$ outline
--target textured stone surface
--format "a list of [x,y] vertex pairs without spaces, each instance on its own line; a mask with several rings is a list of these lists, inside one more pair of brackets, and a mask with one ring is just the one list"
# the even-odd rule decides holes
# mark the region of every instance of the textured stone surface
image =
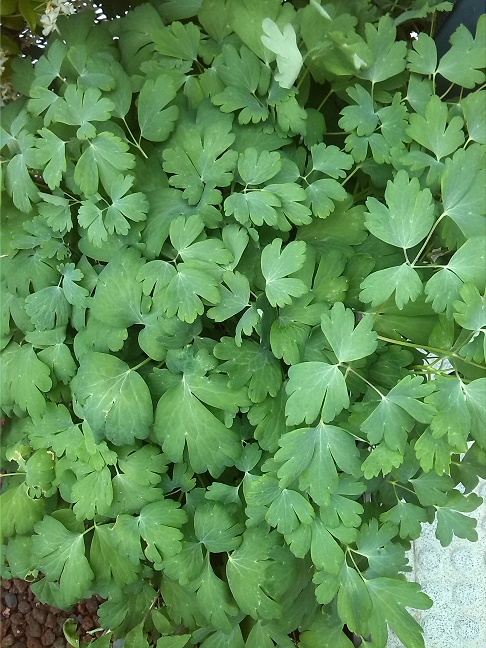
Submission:
[[[435,602],[430,610],[412,612],[424,629],[425,648],[486,648],[486,507],[484,503],[472,515],[478,519],[477,529],[479,538],[475,544],[455,537],[449,547],[443,548],[435,537],[435,526],[423,525],[421,537],[415,542],[410,557],[413,568],[412,579],[420,583],[425,591]],[[392,634],[388,644],[388,648],[403,648],[403,644]],[[486,501],[486,481],[482,481],[475,491]]]

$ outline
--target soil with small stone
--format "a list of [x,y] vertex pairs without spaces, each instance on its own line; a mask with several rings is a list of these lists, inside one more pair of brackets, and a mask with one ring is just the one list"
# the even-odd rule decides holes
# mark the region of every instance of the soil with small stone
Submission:
[[65,648],[69,646],[63,634],[63,624],[68,618],[72,618],[78,627],[78,633],[81,643],[86,643],[97,637],[100,633],[88,634],[89,631],[99,627],[97,611],[102,599],[96,597],[80,602],[71,611],[66,611],[41,603],[31,590],[28,582],[16,578],[1,580],[1,605],[0,648]]

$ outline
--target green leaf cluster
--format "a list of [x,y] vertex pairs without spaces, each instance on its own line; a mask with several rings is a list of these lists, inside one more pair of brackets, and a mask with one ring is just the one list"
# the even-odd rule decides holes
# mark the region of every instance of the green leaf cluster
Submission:
[[13,79],[19,97],[2,109],[1,382],[3,484],[0,500],[5,573],[30,580],[39,599],[66,609],[84,597],[101,594],[100,625],[133,646],[224,648],[350,647],[349,632],[375,648],[385,648],[390,628],[408,648],[424,647],[421,629],[409,608],[430,608],[431,600],[406,578],[410,545],[436,517],[436,535],[445,547],[454,537],[477,539],[472,513],[481,500],[471,492],[486,473],[486,247],[484,95],[486,22],[481,18],[474,36],[461,25],[442,58],[426,32],[410,42],[411,21],[421,18],[430,26],[449,3],[285,2],[278,0],[152,1],[110,21],[96,22],[89,10],[61,19],[39,61],[19,60]]

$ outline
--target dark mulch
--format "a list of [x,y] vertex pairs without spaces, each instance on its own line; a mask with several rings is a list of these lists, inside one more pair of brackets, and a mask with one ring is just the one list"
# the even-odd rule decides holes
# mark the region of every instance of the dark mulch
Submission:
[[0,644],[1,648],[67,648],[68,644],[64,636],[62,626],[69,617],[73,619],[78,627],[78,632],[81,642],[88,642],[100,634],[86,634],[91,630],[99,627],[97,612],[101,600],[96,597],[80,602],[69,612],[41,603],[35,596],[31,590],[28,582],[16,578],[1,580],[1,609]]

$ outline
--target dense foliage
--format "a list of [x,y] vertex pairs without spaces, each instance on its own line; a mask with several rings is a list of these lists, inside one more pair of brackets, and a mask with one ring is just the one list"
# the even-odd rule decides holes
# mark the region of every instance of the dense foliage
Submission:
[[475,520],[467,516],[481,501],[472,491],[486,467],[485,156],[485,21],[480,19],[476,36],[460,26],[442,59],[428,33],[409,39],[410,22],[450,7],[447,2],[421,1],[391,15],[371,1],[282,3],[278,0],[173,0],[142,5],[120,19],[96,25],[91,12],[59,18],[44,55],[33,66],[27,58],[15,60],[13,82],[20,97],[2,110],[1,142],[4,189],[2,236],[2,348],[3,466],[8,473],[0,500],[6,574],[31,579],[38,598],[64,608],[96,592],[108,599],[100,608],[101,625],[137,648],[159,637],[157,646],[351,648],[350,631],[371,648],[385,647],[389,625],[408,648],[424,646],[421,628],[406,608],[427,609],[432,603],[416,583],[407,581],[407,550],[423,524],[437,519],[437,537],[446,546],[454,535],[475,540]]

